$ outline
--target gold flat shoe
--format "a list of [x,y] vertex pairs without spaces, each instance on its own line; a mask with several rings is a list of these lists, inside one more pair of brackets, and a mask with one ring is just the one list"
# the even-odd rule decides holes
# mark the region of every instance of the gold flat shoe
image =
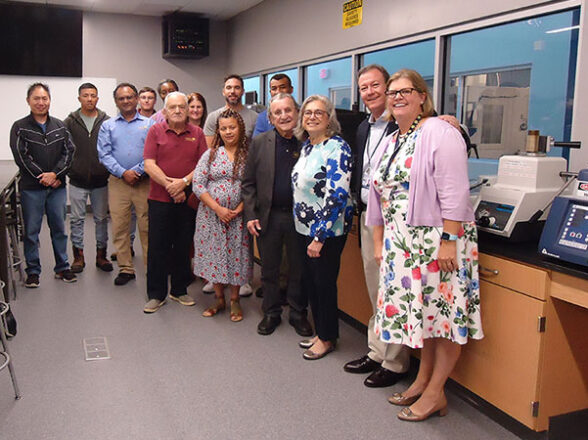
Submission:
[[391,404],[401,406],[409,406],[411,405],[418,400],[421,395],[421,394],[416,395],[411,397],[406,397],[400,393],[395,393],[390,397],[388,398],[388,402]]
[[434,415],[441,417],[447,415],[447,404],[440,408],[435,408],[431,411],[427,413],[422,415],[418,415],[413,412],[408,406],[404,408],[399,412],[397,417],[401,420],[413,422],[418,422],[423,421]]

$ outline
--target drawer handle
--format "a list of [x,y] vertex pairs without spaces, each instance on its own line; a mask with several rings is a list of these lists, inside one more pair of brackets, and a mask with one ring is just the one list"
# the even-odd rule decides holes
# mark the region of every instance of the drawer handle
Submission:
[[499,275],[499,271],[495,269],[489,269],[479,265],[479,271],[482,272],[487,275],[491,275],[495,276]]

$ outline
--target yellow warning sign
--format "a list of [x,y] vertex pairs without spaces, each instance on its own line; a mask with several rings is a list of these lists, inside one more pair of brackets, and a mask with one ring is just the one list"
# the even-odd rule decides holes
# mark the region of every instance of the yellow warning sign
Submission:
[[343,4],[343,18],[342,23],[343,29],[347,29],[354,26],[360,25],[362,22],[362,14],[363,0],[351,0]]

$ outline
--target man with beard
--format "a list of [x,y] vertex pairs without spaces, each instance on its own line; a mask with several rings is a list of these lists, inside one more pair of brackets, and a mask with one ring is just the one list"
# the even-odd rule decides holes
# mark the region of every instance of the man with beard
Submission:
[[307,297],[300,284],[302,257],[299,250],[292,212],[293,199],[292,195],[291,178],[292,169],[299,156],[300,144],[293,133],[297,123],[298,106],[290,94],[278,93],[272,97],[268,110],[270,121],[275,128],[258,136],[253,140],[248,157],[242,188],[244,207],[244,217],[249,233],[257,238],[262,264],[262,284],[264,295],[262,307],[265,315],[257,328],[259,334],[270,335],[281,322],[282,304],[279,285],[280,268],[282,257],[282,250],[285,245],[288,264],[288,278],[287,299],[289,306],[289,322],[300,336],[312,336],[312,328],[307,318]]
[[216,128],[218,116],[226,109],[232,109],[241,115],[245,124],[246,130],[246,137],[251,140],[253,131],[257,120],[258,115],[255,111],[245,108],[241,102],[244,91],[243,79],[239,75],[233,74],[225,77],[222,93],[226,101],[226,105],[210,113],[207,118],[204,128],[204,132],[209,148],[212,142]]

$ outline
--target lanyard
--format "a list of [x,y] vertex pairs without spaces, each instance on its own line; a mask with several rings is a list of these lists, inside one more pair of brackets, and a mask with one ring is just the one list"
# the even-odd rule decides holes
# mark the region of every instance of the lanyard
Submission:
[[368,167],[372,166],[371,165],[371,161],[379,146],[381,142],[386,135],[387,130],[388,126],[386,125],[379,139],[372,152],[370,154],[370,151],[369,146],[370,148],[371,131],[373,124],[370,124],[370,129],[368,132],[368,136],[366,142],[366,150],[368,157]]
[[418,124],[422,118],[422,114],[419,114],[410,127],[406,134],[402,136],[400,134],[400,130],[397,131],[397,134],[394,147],[394,150],[388,162],[383,175],[383,180],[387,180],[392,163],[399,151],[406,142],[408,138],[414,131]]

